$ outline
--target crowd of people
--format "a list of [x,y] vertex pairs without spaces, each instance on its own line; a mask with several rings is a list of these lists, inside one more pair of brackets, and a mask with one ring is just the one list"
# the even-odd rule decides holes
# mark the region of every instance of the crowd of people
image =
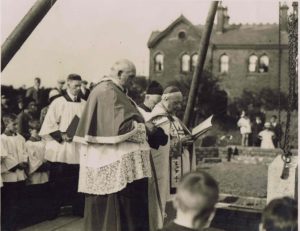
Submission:
[[[15,230],[18,222],[21,218],[22,200],[25,200],[26,190],[30,190],[30,194],[39,196],[48,195],[44,199],[48,219],[53,219],[59,216],[61,207],[66,204],[71,204],[73,214],[84,217],[84,231],[107,230],[125,231],[188,230],[210,230],[209,226],[215,212],[215,206],[218,200],[219,191],[217,182],[207,173],[196,170],[193,148],[193,139],[185,126],[175,114],[182,104],[183,96],[177,87],[169,86],[164,89],[158,82],[152,82],[148,87],[144,102],[138,106],[126,93],[136,73],[135,65],[130,60],[119,60],[112,66],[110,74],[88,89],[87,84],[78,74],[70,74],[65,81],[59,79],[57,87],[49,92],[49,105],[42,108],[39,100],[41,79],[36,78],[34,87],[27,90],[26,97],[26,105],[15,114],[2,95],[1,174],[1,212],[2,218],[1,223],[3,230]],[[270,231],[283,227],[293,231],[297,228],[297,205],[293,199],[285,198],[269,203],[262,221],[261,230]],[[171,194],[176,194],[173,201],[177,214],[176,219],[165,227],[166,205],[171,198]],[[277,211],[279,207],[285,211],[284,215]],[[62,88],[66,83],[66,89]]]
[[269,149],[279,148],[281,140],[283,134],[281,124],[279,123],[276,115],[271,115],[270,121],[266,121],[265,115],[261,113],[256,115],[250,116],[243,110],[241,113],[240,119],[238,120],[237,125],[240,129],[241,137],[241,146],[254,146]]

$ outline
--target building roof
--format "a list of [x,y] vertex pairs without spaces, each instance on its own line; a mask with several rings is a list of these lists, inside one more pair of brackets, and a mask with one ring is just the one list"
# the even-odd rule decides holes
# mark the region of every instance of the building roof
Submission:
[[177,19],[170,24],[166,29],[160,32],[161,31],[154,31],[152,32],[147,44],[149,48],[153,47],[156,44],[163,38],[168,34],[169,34],[174,27],[181,23],[183,23],[191,26],[191,28],[194,28],[196,33],[200,35],[199,36],[201,35],[201,31],[190,22],[184,15],[180,15]]
[[[278,28],[279,30],[278,24],[272,24],[231,24],[225,29],[223,33],[216,33],[215,29],[213,29],[211,37],[211,44],[218,45],[256,45],[260,44],[269,45],[277,45],[279,42]],[[190,24],[195,30],[200,37],[204,28],[204,25],[193,25],[185,16],[181,15],[181,16],[168,26],[165,30],[161,31],[153,31],[148,42],[148,47],[150,48],[157,44],[160,40],[164,38],[172,29],[180,23]],[[288,44],[288,36],[287,32],[281,32],[281,44]]]

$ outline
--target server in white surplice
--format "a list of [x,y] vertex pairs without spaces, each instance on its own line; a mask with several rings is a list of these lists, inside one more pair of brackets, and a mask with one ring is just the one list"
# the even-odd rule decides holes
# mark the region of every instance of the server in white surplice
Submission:
[[45,159],[51,162],[50,175],[50,184],[53,191],[53,217],[57,216],[59,212],[60,206],[67,202],[71,202],[74,215],[83,215],[84,201],[83,195],[77,193],[78,180],[79,174],[79,156],[77,144],[71,140],[74,140],[70,131],[76,131],[76,124],[75,120],[80,118],[86,102],[78,96],[81,85],[81,77],[76,74],[70,74],[67,79],[67,89],[64,94],[53,101],[50,105],[45,118],[39,135],[46,140],[45,153]]

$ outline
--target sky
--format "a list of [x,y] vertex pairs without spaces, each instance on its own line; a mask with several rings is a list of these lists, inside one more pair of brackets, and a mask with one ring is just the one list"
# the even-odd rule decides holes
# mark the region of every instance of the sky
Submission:
[[[58,79],[66,78],[68,74],[73,73],[79,74],[88,81],[99,78],[108,73],[111,66],[118,59],[126,58],[133,61],[137,68],[137,74],[148,76],[149,70],[149,51],[147,47],[147,42],[153,30],[163,30],[182,14],[188,18],[193,24],[204,24],[211,3],[207,0],[76,0],[58,0],[26,41],[1,74],[1,83],[7,85],[12,85],[18,87],[24,84],[28,87],[32,85],[34,77],[41,77],[42,85],[47,87],[54,86]],[[228,13],[230,17],[230,23],[278,23],[278,2],[269,0],[262,1],[244,0],[224,0],[222,4],[228,7]],[[35,0],[1,0],[1,45],[11,32],[35,2]],[[291,2],[287,2],[290,7]]]

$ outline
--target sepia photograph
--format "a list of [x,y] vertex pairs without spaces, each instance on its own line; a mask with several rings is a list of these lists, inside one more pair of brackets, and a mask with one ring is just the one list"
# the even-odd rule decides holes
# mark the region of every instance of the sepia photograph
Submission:
[[1,0],[1,176],[0,180],[1,208],[1,231],[298,231],[298,1],[258,0],[80,0]]

